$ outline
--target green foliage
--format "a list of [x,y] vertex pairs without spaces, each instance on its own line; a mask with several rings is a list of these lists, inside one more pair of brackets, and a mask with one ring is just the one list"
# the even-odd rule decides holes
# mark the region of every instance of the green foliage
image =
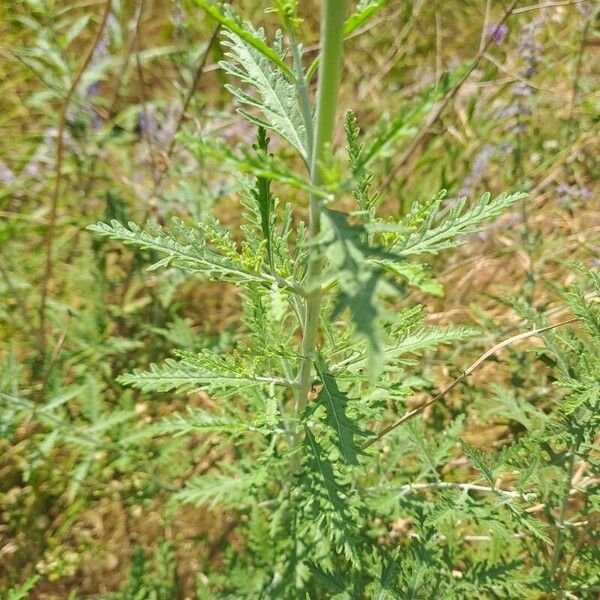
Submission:
[[[353,37],[391,2],[367,0],[346,11],[344,2],[323,2],[337,11],[334,37],[325,23],[318,45],[297,43],[314,23],[302,2],[278,0],[265,13],[266,29],[278,18],[283,30],[272,35],[241,20],[227,4],[177,2],[157,45],[151,42],[156,14],[117,2],[68,106],[63,169],[56,169],[54,121],[97,20],[84,6],[28,1],[4,19],[20,44],[6,53],[19,76],[0,85],[23,134],[0,144],[10,158],[0,161],[0,244],[0,577],[4,600],[26,599],[56,588],[108,600],[169,600],[185,596],[250,599],[595,598],[600,585],[598,545],[598,400],[600,396],[600,278],[593,266],[595,224],[581,236],[567,228],[584,201],[547,218],[582,247],[550,247],[527,214],[552,201],[551,186],[573,170],[578,186],[594,171],[588,151],[593,99],[566,76],[572,107],[522,136],[542,100],[521,92],[516,126],[495,116],[509,92],[503,79],[520,59],[509,44],[490,45],[477,71],[477,98],[462,84],[475,63],[455,56],[447,24],[479,12],[473,3],[441,8],[418,2],[388,7],[402,31],[379,31],[389,45],[371,80],[363,52],[378,40],[349,41],[343,81],[357,110],[345,112],[346,151],[312,116],[337,114],[337,94],[314,94],[309,84],[319,65],[339,73],[335,37]],[[497,147],[487,176],[461,187],[462,171],[487,136],[510,140],[510,151]],[[535,332],[510,338],[469,378],[462,369],[512,333]],[[436,77],[419,72],[416,87],[406,86],[412,66],[432,58],[435,53]],[[592,16],[585,30],[571,17],[573,48],[596,27]],[[221,29],[219,49],[195,43],[208,38],[216,20]],[[554,43],[563,27],[559,10],[555,21],[544,18]],[[49,228],[53,183],[58,187],[57,223]],[[49,285],[45,318],[40,318],[40,281]],[[553,6],[512,15],[509,38],[520,20]],[[565,251],[584,257],[586,263],[561,263]],[[34,82],[45,88],[27,98],[23,91]],[[585,123],[572,145],[568,142],[585,112]],[[44,282],[46,263],[54,263],[54,274]],[[504,285],[520,297],[504,301]],[[526,193],[497,194],[505,188],[531,190]],[[586,69],[583,45],[577,72]],[[187,12],[193,3],[209,16]],[[41,233],[45,243],[34,246],[30,240]],[[118,591],[97,596],[92,587]],[[558,324],[557,312],[574,318]],[[531,78],[518,71],[519,85]]]
[[12,588],[6,591],[7,592],[1,596],[5,600],[24,600],[28,598],[31,592],[35,586],[39,578],[38,576],[32,576],[25,581],[22,585]]
[[382,345],[378,321],[381,311],[377,296],[381,293],[391,290],[390,286],[386,286],[382,277],[383,271],[377,262],[368,260],[374,258],[378,261],[391,259],[390,254],[370,245],[367,241],[366,228],[360,225],[354,226],[350,225],[345,214],[338,211],[327,210],[323,211],[323,233],[317,241],[323,254],[327,255],[329,262],[324,277],[339,283],[340,291],[336,300],[334,317],[347,307],[350,311],[356,330],[367,339],[372,367],[375,372],[380,369]]
[[[271,180],[265,177],[258,177],[256,181],[256,187],[250,192],[260,214],[260,225],[263,238],[266,243],[269,266],[274,270],[273,253],[273,219],[275,211],[275,199],[272,194],[270,188]],[[259,128],[256,149],[263,159],[267,156],[269,140],[264,129]]]
[[387,4],[387,0],[361,0],[358,4],[355,11],[347,20],[344,27],[344,34],[349,35],[365,23]]
[[[214,400],[227,399],[228,407],[220,414],[193,410],[163,421],[154,431],[158,435],[222,434],[239,458],[233,463],[216,463],[214,472],[189,479],[173,501],[248,513],[256,506],[265,507],[249,521],[257,525],[269,510],[276,523],[276,543],[284,548],[277,574],[259,560],[253,567],[263,569],[263,592],[269,597],[302,598],[319,589],[334,597],[424,597],[423,593],[465,598],[481,593],[513,596],[551,583],[542,570],[529,579],[521,578],[522,562],[504,551],[467,560],[455,523],[464,523],[476,531],[482,526],[500,540],[510,541],[516,533],[558,551],[544,524],[526,511],[531,483],[518,492],[506,491],[496,482],[518,451],[520,440],[497,456],[488,456],[459,437],[463,420],[457,420],[445,440],[426,440],[421,427],[410,425],[405,429],[410,450],[422,467],[416,471],[417,489],[440,491],[436,503],[384,501],[382,511],[370,500],[368,482],[379,469],[391,490],[397,475],[385,476],[385,464],[373,466],[374,454],[361,448],[383,408],[377,393],[388,393],[400,402],[411,392],[410,383],[398,391],[394,378],[415,361],[406,357],[472,336],[470,329],[427,327],[415,310],[393,316],[387,305],[404,290],[397,281],[437,295],[442,292],[423,262],[408,262],[455,247],[527,195],[488,194],[467,207],[466,198],[456,199],[448,210],[443,210],[444,191],[426,203],[416,203],[406,215],[393,221],[377,217],[380,195],[371,191],[374,180],[367,167],[410,129],[452,85],[451,78],[426,94],[421,103],[397,119],[366,149],[353,113],[347,113],[346,128],[351,179],[358,210],[352,215],[319,204],[311,219],[309,239],[289,246],[290,219],[283,227],[271,189],[272,180],[326,199],[339,191],[312,188],[313,176],[302,183],[298,175],[283,177],[269,167],[279,159],[269,156],[265,128],[274,130],[308,161],[305,124],[299,108],[305,74],[293,79],[281,63],[286,55],[280,36],[273,51],[263,49],[265,35],[203,3],[203,7],[224,25],[228,63],[222,63],[223,70],[256,90],[257,96],[230,84],[233,98],[263,114],[240,112],[259,129],[254,152],[244,148],[238,156],[222,146],[190,143],[196,152],[226,159],[235,168],[255,176],[254,183],[239,179],[240,192],[248,211],[240,231],[245,239],[234,242],[231,233],[211,217],[191,228],[175,220],[172,235],[154,228],[147,232],[133,225],[95,225],[94,232],[167,255],[151,268],[175,266],[210,279],[246,288],[245,324],[236,349],[224,355],[205,350],[122,376],[119,381],[147,392],[207,392]],[[293,339],[306,336],[308,303],[314,301],[315,285],[319,291],[321,329],[346,341],[321,344],[313,369],[319,391],[301,412],[306,399],[297,398],[304,360]],[[421,524],[422,534],[391,558],[377,548],[371,528],[388,510],[387,519],[404,514]],[[561,378],[558,383],[572,391],[562,411],[563,420],[597,396],[595,370],[588,386],[580,379]],[[484,484],[441,481],[441,468],[455,453],[459,447]],[[382,3],[367,3],[348,21],[350,30],[365,21]],[[571,296],[581,319],[594,331],[597,327],[580,295]],[[319,281],[307,281],[307,262],[318,261],[326,267]],[[447,546],[432,553],[433,530],[446,536]],[[221,591],[261,598],[230,583]],[[294,10],[280,6],[288,27],[293,27]],[[458,579],[453,574],[458,560],[467,561]],[[372,400],[367,400],[369,385],[376,385]],[[431,571],[443,573],[434,584]],[[363,340],[352,345],[354,331]],[[554,434],[565,423],[554,422]],[[387,337],[398,338],[388,347]]]
[[243,365],[243,370],[237,370],[240,365],[239,359],[230,360],[205,354],[191,355],[183,361],[168,359],[161,365],[151,365],[149,371],[136,371],[132,374],[124,375],[119,379],[121,383],[131,385],[145,391],[164,392],[174,390],[186,392],[204,390],[217,396],[230,395],[240,389],[245,389],[257,385],[290,385],[286,380],[244,373],[249,368],[248,364]]
[[389,235],[391,250],[401,257],[426,253],[435,255],[441,251],[458,246],[462,241],[460,237],[480,231],[484,222],[497,217],[514,203],[526,197],[525,193],[503,194],[494,199],[488,192],[474,205],[465,209],[467,198],[459,199],[440,223],[435,225],[435,220],[446,192],[441,192],[428,203],[414,206],[407,218],[405,224],[377,223],[368,229],[373,232],[392,234],[397,232],[398,236]]
[[247,24],[243,23],[228,6],[219,4],[210,0],[195,0],[193,1],[230,32],[267,59],[271,61],[285,73],[290,77],[294,76],[278,53],[267,45],[264,39],[250,28]]
[[172,548],[168,543],[164,542],[157,547],[152,563],[148,558],[147,553],[143,548],[136,548],[132,558],[132,563],[129,575],[129,581],[117,593],[109,595],[106,600],[175,600],[178,596],[178,587],[176,581],[176,570]]
[[335,380],[323,367],[317,366],[317,372],[321,381],[322,387],[309,413],[314,412],[320,405],[324,407],[326,414],[325,423],[333,430],[336,440],[336,444],[342,457],[347,464],[359,465],[357,457],[360,450],[353,437],[366,435],[346,413],[349,398],[339,389]]
[[[409,258],[436,254],[456,246],[526,195],[486,195],[470,206],[461,198],[444,214],[441,210],[444,192],[425,203],[416,203],[408,214],[394,223],[375,216],[381,197],[370,192],[374,178],[365,168],[445,92],[436,89],[407,117],[400,118],[366,151],[354,116],[348,112],[346,123],[350,167],[360,223],[354,224],[348,214],[321,205],[318,210],[320,222],[304,245],[273,252],[278,226],[276,202],[270,191],[271,180],[286,181],[263,167],[275,159],[269,157],[265,127],[274,130],[307,160],[304,124],[299,109],[300,89],[254,40],[264,40],[263,34],[243,25],[251,41],[234,26],[224,33],[230,62],[223,64],[224,71],[256,89],[258,97],[230,85],[234,98],[262,113],[262,119],[243,111],[242,115],[259,127],[254,154],[245,150],[239,159],[224,148],[212,156],[229,157],[233,166],[256,176],[254,185],[239,180],[248,211],[241,246],[213,218],[199,224],[195,231],[175,221],[173,234],[102,224],[92,227],[96,232],[168,255],[151,268],[173,265],[208,278],[247,288],[246,347],[224,356],[205,351],[120,377],[120,382],[148,391],[208,392],[215,399],[232,397],[228,402],[242,401],[249,413],[228,409],[224,416],[192,412],[161,422],[159,434],[222,433],[242,457],[234,464],[216,464],[216,472],[189,479],[174,501],[247,512],[257,503],[274,509],[281,523],[277,531],[286,549],[272,597],[302,597],[316,587],[338,594],[364,598],[370,588],[380,597],[416,591],[436,562],[426,559],[425,546],[415,548],[416,573],[403,584],[393,560],[381,556],[368,530],[379,511],[371,509],[360,472],[373,458],[360,448],[381,405],[363,401],[365,374],[383,390],[392,389],[390,377],[411,362],[402,357],[470,336],[469,329],[424,327],[412,312],[394,319],[384,305],[401,290],[390,275],[422,290],[440,292],[423,263],[408,263]],[[515,527],[550,547],[552,542],[541,523],[521,506],[529,496],[504,492],[495,484],[503,466],[460,438],[460,448],[486,484],[457,484],[459,499],[443,498],[423,515],[426,528],[447,528],[458,519],[467,523],[486,523],[502,538],[509,540]],[[301,317],[305,291],[312,299],[315,285],[320,289],[323,307],[332,306],[332,312],[321,311],[321,327],[335,335],[346,308],[351,312],[345,335],[350,341],[354,330],[362,337],[364,352],[324,345],[314,368],[320,390],[302,413],[303,398],[291,403],[299,388],[294,366],[300,356],[292,341],[308,325]],[[511,580],[521,565],[517,560],[501,566],[495,557],[469,563],[459,580],[445,579],[439,588],[457,598],[474,592],[511,593],[525,589]],[[410,427],[409,439],[423,465],[420,477],[436,477],[441,491],[454,485],[439,481],[440,465],[452,456],[452,444],[425,440],[417,427]],[[320,282],[306,282],[302,262],[311,260],[326,263]],[[496,503],[483,505],[468,493],[488,490]],[[377,5],[362,6],[354,20],[364,21]],[[437,555],[449,573],[455,557]],[[408,513],[417,516],[425,507],[414,503]],[[392,334],[400,339],[388,348],[383,340]],[[381,578],[373,578],[373,564],[380,564]],[[277,56],[285,57],[281,39],[277,40]],[[334,373],[343,374],[343,392]],[[452,434],[456,440],[460,427],[458,420]],[[291,278],[282,283],[278,270]],[[281,287],[286,295],[272,295]]]
[[[290,82],[283,73],[270,67],[268,60],[234,33],[225,30],[224,35],[226,40],[223,44],[228,50],[225,55],[232,62],[222,62],[221,66],[228,75],[239,78],[240,82],[253,87],[259,95],[255,98],[239,88],[229,84],[227,88],[240,104],[249,106],[260,111],[264,118],[260,119],[243,109],[237,110],[253,124],[275,130],[297,150],[306,162],[308,161],[306,145],[306,134],[296,96],[294,83]],[[257,32],[256,36],[261,36],[262,32]]]

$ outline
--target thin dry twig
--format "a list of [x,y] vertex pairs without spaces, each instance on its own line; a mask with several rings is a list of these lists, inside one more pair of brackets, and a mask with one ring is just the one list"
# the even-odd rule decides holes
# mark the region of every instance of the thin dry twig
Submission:
[[69,329],[69,325],[70,317],[66,325],[65,329],[62,334],[57,343],[51,357],[50,362],[45,375],[40,391],[39,395],[42,400],[44,396],[53,370],[58,360],[60,354],[63,348]]
[[[424,125],[414,138],[399,160],[392,168],[381,185],[380,189],[385,190],[393,181],[398,171],[404,167],[408,162],[421,143],[426,137],[431,127],[440,119],[448,105],[456,96],[465,83],[481,61],[493,41],[493,36],[489,35],[486,41],[472,61],[468,70],[457,83],[436,106],[428,116]],[[519,0],[513,0],[501,19],[496,25],[497,28],[501,27],[512,14]]]
[[575,317],[558,323],[535,329],[510,337],[497,344],[483,354],[442,391],[434,397],[418,407],[406,413],[392,424],[385,428],[374,437],[368,440],[362,447],[366,448],[377,442],[389,433],[424,410],[425,409],[444,397],[460,383],[470,375],[484,362],[491,356],[500,350],[512,344],[528,338],[533,337],[550,330],[578,321]]
[[[193,97],[197,90],[202,76],[206,72],[206,64],[211,50],[220,30],[220,25],[217,25],[213,31],[196,69],[193,78],[192,83],[184,101],[181,111],[171,137],[168,144],[165,158],[166,168],[164,171],[160,171],[154,179],[153,186],[141,223],[143,229],[147,223],[152,211],[152,201],[158,196],[161,183],[164,175],[168,169],[175,147],[176,137],[184,121],[186,113]],[[120,304],[123,305],[132,280],[134,268],[134,262],[132,260],[125,278],[120,296]]]
[[176,136],[182,125],[191,101],[197,90],[202,75],[205,71],[205,68],[210,49],[214,43],[220,30],[220,24],[215,27],[215,28],[208,42],[208,44],[205,50],[194,74],[192,82],[185,99],[171,138],[167,148],[167,160],[168,162],[173,153],[175,144]]
[[60,111],[56,147],[56,159],[54,187],[50,201],[50,212],[45,239],[45,256],[44,273],[41,290],[39,343],[42,358],[45,357],[46,345],[46,314],[49,286],[53,271],[53,245],[57,214],[57,210],[63,174],[62,169],[64,154],[64,137],[67,119],[68,108],[81,79],[91,60],[97,47],[100,42],[110,14],[112,4],[112,0],[106,0],[100,26],[90,47],[70,86]]
[[549,8],[560,7],[564,6],[580,4],[586,0],[565,0],[567,1],[550,2],[531,5],[519,8],[514,10],[514,13],[517,14],[526,12],[534,10],[539,10]]

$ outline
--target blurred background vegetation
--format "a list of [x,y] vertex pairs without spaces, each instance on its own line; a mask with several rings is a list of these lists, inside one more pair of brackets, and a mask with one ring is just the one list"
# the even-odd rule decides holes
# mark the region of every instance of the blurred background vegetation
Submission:
[[[233,289],[185,280],[178,271],[146,272],[147,255],[91,236],[84,228],[97,219],[163,223],[172,215],[199,220],[213,210],[227,223],[237,223],[239,209],[232,197],[234,183],[210,160],[190,155],[177,136],[181,132],[252,141],[256,132],[236,114],[217,66],[221,51],[212,38],[215,26],[190,0],[113,0],[102,35],[95,39],[108,4],[98,0],[25,0],[0,2],[0,588],[29,580],[36,598],[66,598],[74,590],[82,596],[121,591],[122,597],[190,598],[208,566],[219,566],[225,545],[236,542],[237,515],[208,511],[168,501],[187,477],[208,471],[221,456],[215,440],[177,438],[158,441],[144,436],[143,427],[189,403],[206,406],[212,399],[200,393],[187,399],[149,395],[115,384],[117,374],[168,357],[172,347],[225,347],[238,322],[240,300]],[[464,346],[423,358],[417,370],[424,391],[439,389],[500,337],[526,327],[524,318],[532,308],[556,319],[564,309],[560,297],[575,277],[571,259],[596,267],[600,261],[600,88],[600,25],[596,1],[518,1],[502,28],[495,27],[511,4],[497,0],[390,0],[381,12],[347,41],[341,107],[352,107],[362,128],[378,126],[421,106],[378,165],[376,175],[388,214],[396,214],[445,187],[449,206],[456,197],[525,189],[531,198],[457,252],[436,258],[436,271],[446,291],[436,288],[411,299],[425,303],[431,322],[475,324],[485,333]],[[468,441],[482,448],[494,447],[512,433],[498,411],[480,401],[486,390],[515,390],[532,399],[551,393],[548,372],[516,346],[483,368],[448,397],[448,416],[466,415]],[[304,36],[309,52],[317,51],[318,1],[301,2]],[[233,2],[239,13],[272,31],[275,21],[261,1]],[[146,596],[135,596],[137,589],[153,590]],[[465,65],[475,68],[462,81]]]

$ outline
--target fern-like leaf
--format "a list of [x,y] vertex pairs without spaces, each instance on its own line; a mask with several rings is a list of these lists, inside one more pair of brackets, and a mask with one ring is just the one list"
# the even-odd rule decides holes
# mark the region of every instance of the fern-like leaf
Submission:
[[356,506],[357,498],[352,493],[350,486],[341,479],[329,457],[327,452],[307,426],[305,426],[304,451],[304,466],[300,479],[300,488],[302,495],[300,510],[302,514],[302,528],[298,533],[301,539],[312,540],[315,545],[311,558],[321,555],[322,565],[331,565],[331,559],[334,553],[339,553],[356,566],[360,563],[361,558],[359,548],[363,540],[360,532],[361,516]]
[[232,372],[228,370],[217,371],[207,368],[200,363],[187,360],[180,360],[168,359],[159,365],[152,363],[148,371],[136,370],[129,374],[122,375],[117,379],[121,384],[133,386],[144,391],[165,392],[173,390],[180,392],[192,392],[202,390],[222,396],[227,396],[235,393],[240,390],[262,385],[286,385],[290,383],[282,379]]
[[492,488],[495,487],[493,472],[493,468],[488,459],[481,451],[471,445],[463,439],[459,439],[459,442],[465,454],[474,467],[480,472]]
[[[247,44],[237,33],[225,31],[223,44],[227,49],[226,56],[230,62],[221,61],[220,65],[228,75],[238,78],[243,84],[250,85],[257,91],[257,98],[231,85],[226,86],[239,103],[250,107],[262,113],[262,119],[242,108],[238,110],[243,116],[256,125],[274,130],[291,144],[300,154],[306,163],[308,160],[306,146],[306,133],[301,113],[297,101],[295,84],[291,82],[278,70],[272,69],[267,59],[253,47]],[[254,35],[261,38],[265,35],[261,30]]]
[[[275,200],[271,193],[270,186],[271,181],[267,178],[263,177],[257,177],[255,186],[250,193],[258,209],[260,216],[260,225],[264,240],[266,242],[269,264],[272,270],[274,269],[273,244],[273,234],[272,225]],[[265,158],[268,154],[268,149],[269,139],[267,138],[265,129],[261,127],[258,129],[257,142],[255,149],[260,158]]]
[[[167,256],[147,268],[151,270],[168,267],[172,265],[210,280],[231,283],[238,285],[245,283],[261,282],[270,286],[274,283],[286,288],[302,293],[298,286],[274,276],[262,272],[236,252],[235,245],[228,239],[228,233],[214,220],[199,224],[195,229],[188,227],[178,219],[172,219],[174,234],[169,234],[156,225],[148,225],[148,232],[131,222],[126,227],[115,220],[108,224],[100,222],[87,228],[109,238],[144,249],[151,249]],[[215,244],[221,252],[215,251]]]
[[237,36],[262,56],[269,60],[280,68],[286,75],[289,79],[293,80],[293,74],[291,70],[282,59],[279,54],[269,47],[261,36],[256,35],[249,26],[241,21],[228,5],[221,4],[207,0],[194,0],[196,4],[233,34]]
[[254,504],[256,499],[252,493],[253,488],[266,478],[262,471],[255,471],[248,473],[236,473],[232,471],[231,474],[210,474],[193,478],[186,482],[185,488],[176,494],[173,499],[176,502],[192,504],[196,506],[204,505],[212,508],[218,505],[224,508],[241,509]]
[[332,375],[323,367],[323,366],[317,365],[317,371],[321,380],[322,387],[315,401],[311,406],[309,414],[315,411],[318,406],[323,406],[326,414],[325,424],[333,431],[336,445],[342,457],[347,464],[358,464],[357,456],[361,452],[360,447],[355,441],[355,436],[367,436],[368,432],[364,431],[357,426],[348,415],[346,411],[350,400],[346,393],[341,391]]
[[420,226],[417,230],[407,230],[405,226],[388,223],[379,223],[368,227],[369,231],[380,233],[399,233],[391,246],[391,250],[401,257],[426,253],[437,254],[443,250],[455,247],[462,243],[460,237],[480,231],[484,223],[500,215],[516,202],[526,197],[525,193],[502,194],[493,199],[488,192],[472,207],[465,209],[466,198],[459,199],[449,213],[438,226],[434,225],[434,221],[445,192],[437,195],[428,206],[427,213]]
[[189,407],[186,413],[178,413],[159,422],[153,430],[154,434],[163,434],[182,435],[190,433],[225,433],[233,435],[244,433],[252,429],[248,422],[227,416],[215,415],[203,410]]
[[334,317],[346,308],[350,310],[352,320],[358,333],[366,339],[368,345],[369,371],[376,374],[382,366],[382,343],[378,323],[380,316],[380,308],[377,295],[384,290],[390,292],[395,290],[384,281],[382,268],[367,259],[372,258],[390,258],[391,254],[369,246],[366,239],[367,233],[363,225],[353,226],[348,222],[346,214],[332,210],[325,210],[322,215],[324,230],[319,241],[322,245],[329,261],[327,275],[338,282],[341,288],[334,311]]

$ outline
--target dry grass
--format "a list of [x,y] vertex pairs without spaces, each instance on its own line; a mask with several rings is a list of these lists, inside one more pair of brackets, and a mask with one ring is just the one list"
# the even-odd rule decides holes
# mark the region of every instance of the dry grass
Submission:
[[[491,332],[471,345],[430,363],[440,390],[501,333],[521,330],[523,322],[503,299],[519,292],[529,277],[533,281],[528,289],[533,304],[551,313],[553,321],[564,318],[556,287],[568,288],[574,276],[568,260],[588,262],[599,255],[600,212],[598,208],[600,139],[595,131],[577,131],[577,124],[600,99],[596,85],[581,90],[581,99],[572,106],[573,76],[581,17],[575,6],[553,8],[536,95],[539,108],[530,125],[527,153],[522,160],[522,175],[532,193],[525,211],[506,215],[484,233],[474,237],[459,251],[436,260],[436,269],[448,293],[443,299],[424,298],[431,321],[479,323]],[[39,532],[58,547],[73,549],[81,562],[75,576],[39,586],[35,598],[64,598],[75,588],[82,595],[115,590],[126,575],[134,546],[151,547],[158,538],[175,542],[182,597],[191,596],[195,579],[207,563],[219,566],[222,536],[235,536],[233,516],[213,511],[181,509],[167,520],[162,496],[137,504],[131,503],[131,482],[114,478],[107,488],[65,512],[60,502],[39,508]],[[391,3],[381,17],[348,43],[342,105],[353,107],[363,127],[374,124],[383,113],[395,114],[398,105],[438,78],[442,70],[478,53],[483,16],[480,2],[446,2],[436,18],[435,4],[418,0],[408,3]],[[384,210],[391,214],[401,209],[407,199],[423,199],[444,179],[438,165],[455,170],[452,176],[461,179],[485,137],[501,137],[503,128],[488,121],[505,99],[504,90],[518,79],[519,57],[513,50],[524,13],[511,26],[510,40],[501,48],[492,48],[493,60],[485,60],[431,130],[431,138],[397,174],[385,197]],[[67,255],[77,270],[78,256],[89,243],[81,229],[105,204],[105,192],[115,181],[132,214],[143,215],[161,168],[161,195],[176,191],[177,168],[187,160],[177,152],[166,158],[164,146],[144,150],[145,142],[138,138],[120,147],[99,146],[92,171],[70,181],[59,206],[57,227],[63,237],[56,260]],[[30,32],[6,25],[7,12],[13,9],[6,4],[0,8],[2,38],[0,121],[0,157],[16,169],[31,158],[31,139],[40,138],[55,119],[27,102],[46,85],[25,65],[15,70],[12,48],[26,48],[35,42]],[[114,78],[103,84],[102,96],[116,100],[97,110],[108,119],[125,113],[127,107],[158,99],[164,104],[179,95],[173,83],[187,83],[177,65],[167,59],[143,63],[144,86],[132,76],[129,86],[118,91]],[[180,314],[206,334],[214,334],[238,323],[240,298],[231,288],[188,283],[179,290]],[[201,130],[213,130],[233,140],[252,135],[239,118],[205,117],[221,109],[230,112],[214,63],[208,65],[200,86],[201,101],[193,105],[185,120]],[[48,183],[44,177],[28,180],[27,185],[0,204],[0,224],[9,227],[19,219],[36,220],[30,236],[40,233],[48,217]],[[171,43],[172,31],[167,3],[147,2],[137,41],[125,45],[120,60],[133,64],[132,43],[143,49]],[[28,561],[25,555],[31,543],[23,534],[8,538],[10,529],[0,524],[0,577]],[[488,362],[471,377],[468,384],[477,390],[509,382],[510,375],[500,362]],[[66,266],[48,282],[49,297],[60,298],[74,310],[87,301],[65,283]],[[491,446],[508,433],[505,425],[473,423],[467,437],[479,446]],[[519,171],[500,162],[492,165],[484,183],[495,192],[511,186]],[[590,188],[592,196],[569,207],[559,201],[557,187],[564,184]],[[583,82],[598,82],[598,46],[588,45],[579,78]],[[217,210],[226,222],[236,223],[240,212],[228,196],[217,203]],[[160,220],[172,212],[186,212],[186,207],[157,202],[150,212]],[[153,287],[152,278],[133,284],[130,301],[143,298]],[[306,10],[309,47],[317,31],[315,2]],[[130,256],[113,255],[115,275],[126,273]],[[545,164],[544,143],[560,143],[562,152]],[[173,410],[182,401],[166,399],[168,404],[152,408],[152,418]],[[41,235],[10,250],[11,261],[28,247],[40,245]],[[0,481],[15,476],[11,458],[0,463]],[[39,286],[41,274],[30,265],[31,273],[19,273],[29,286]],[[191,39],[207,39],[208,25],[201,22],[190,30]],[[194,471],[209,469],[216,456],[209,452],[195,464]],[[0,334],[17,339],[26,332],[2,323]],[[460,390],[447,397],[448,407],[457,409],[463,401]],[[250,0],[242,4],[261,21],[261,5]],[[393,152],[378,177],[383,181],[398,156]],[[27,341],[17,346],[17,355],[27,357],[33,351]],[[101,2],[87,2],[81,10],[99,12]],[[19,462],[18,446],[2,450]],[[18,497],[30,502],[31,494],[21,488]],[[482,119],[471,119],[472,103]],[[155,161],[140,161],[150,151]],[[56,326],[50,342],[56,341],[60,327]],[[534,243],[523,244],[524,231]],[[112,299],[116,304],[120,291],[113,290]],[[5,264],[4,252],[0,252],[0,266]],[[448,159],[450,145],[456,156]],[[132,331],[129,323],[120,334]],[[503,64],[496,72],[494,60]],[[210,402],[205,397],[191,402]]]

